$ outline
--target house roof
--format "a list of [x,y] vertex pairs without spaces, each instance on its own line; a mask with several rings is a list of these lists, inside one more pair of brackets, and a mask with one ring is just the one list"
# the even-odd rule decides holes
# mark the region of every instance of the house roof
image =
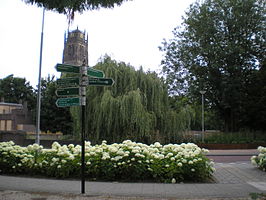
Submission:
[[22,109],[23,105],[21,104],[12,103],[0,102],[0,105],[5,106],[10,106],[17,107],[21,107]]

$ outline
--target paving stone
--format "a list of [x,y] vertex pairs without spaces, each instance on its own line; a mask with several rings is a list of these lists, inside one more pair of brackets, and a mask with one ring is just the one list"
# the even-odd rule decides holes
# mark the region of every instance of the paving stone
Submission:
[[[266,173],[253,166],[247,162],[243,162],[239,163],[215,163],[216,172],[214,174],[215,183],[201,183],[193,184],[189,183],[181,184],[137,183],[105,182],[86,182],[86,195],[80,195],[80,181],[74,180],[41,179],[28,177],[0,176],[0,200],[18,199],[23,200],[29,199],[32,200],[42,200],[39,198],[46,198],[45,200],[69,199],[82,200],[86,198],[87,199],[139,199],[149,200],[154,199],[203,199],[201,200],[209,199],[213,200],[232,199],[249,199],[251,193],[266,193]],[[24,191],[21,193],[9,193],[5,191]],[[36,195],[36,193],[46,193],[50,195]]]

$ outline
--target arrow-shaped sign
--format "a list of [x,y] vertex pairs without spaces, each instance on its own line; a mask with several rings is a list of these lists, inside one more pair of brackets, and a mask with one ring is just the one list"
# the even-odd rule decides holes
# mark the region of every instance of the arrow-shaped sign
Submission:
[[114,80],[110,78],[90,78],[89,76],[89,82],[88,80],[89,84],[87,85],[91,86],[89,85],[102,86],[112,86],[114,84]]
[[73,96],[80,95],[80,88],[78,87],[73,87],[71,88],[60,88],[56,90],[56,95],[59,96],[63,97],[68,96]]
[[58,86],[63,87],[75,86],[79,86],[80,82],[80,81],[79,77],[70,77],[72,78],[57,79],[57,81],[56,81]]
[[81,105],[81,101],[79,97],[75,97],[73,98],[61,98],[57,99],[56,104],[57,107],[62,107],[75,106],[79,106]]
[[72,65],[64,64],[57,64],[55,67],[55,68],[58,72],[62,72],[75,73],[80,73],[80,68],[81,67]]
[[105,77],[105,75],[103,71],[97,70],[92,68],[88,68],[87,73],[88,76],[94,77],[101,78]]

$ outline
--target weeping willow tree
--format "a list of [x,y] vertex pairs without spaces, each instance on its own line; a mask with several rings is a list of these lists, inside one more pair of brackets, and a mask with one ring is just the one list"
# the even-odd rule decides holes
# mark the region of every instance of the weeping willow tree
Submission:
[[[126,139],[148,143],[157,140],[164,142],[168,142],[172,140],[177,140],[181,132],[190,128],[191,121],[193,117],[193,111],[188,107],[183,108],[178,112],[170,109],[166,85],[162,81],[155,72],[149,72],[145,73],[141,68],[136,71],[133,67],[122,62],[119,63],[106,56],[93,68],[104,71],[106,76],[114,79],[115,83],[112,87],[87,86],[87,99],[86,122],[87,138],[91,141],[98,142],[105,139],[109,142],[119,142]],[[76,133],[80,133],[80,112],[78,107],[70,109],[75,123],[74,129]]]

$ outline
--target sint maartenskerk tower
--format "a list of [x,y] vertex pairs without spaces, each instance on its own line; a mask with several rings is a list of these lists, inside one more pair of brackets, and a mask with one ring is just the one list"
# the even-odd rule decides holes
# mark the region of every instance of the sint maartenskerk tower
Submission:
[[84,58],[85,60],[86,67],[88,64],[88,35],[86,36],[85,32],[86,31],[82,32],[77,28],[77,29],[71,32],[68,31],[67,35],[65,34],[64,48],[63,55],[63,62],[64,64],[68,64],[80,66],[83,64]]

